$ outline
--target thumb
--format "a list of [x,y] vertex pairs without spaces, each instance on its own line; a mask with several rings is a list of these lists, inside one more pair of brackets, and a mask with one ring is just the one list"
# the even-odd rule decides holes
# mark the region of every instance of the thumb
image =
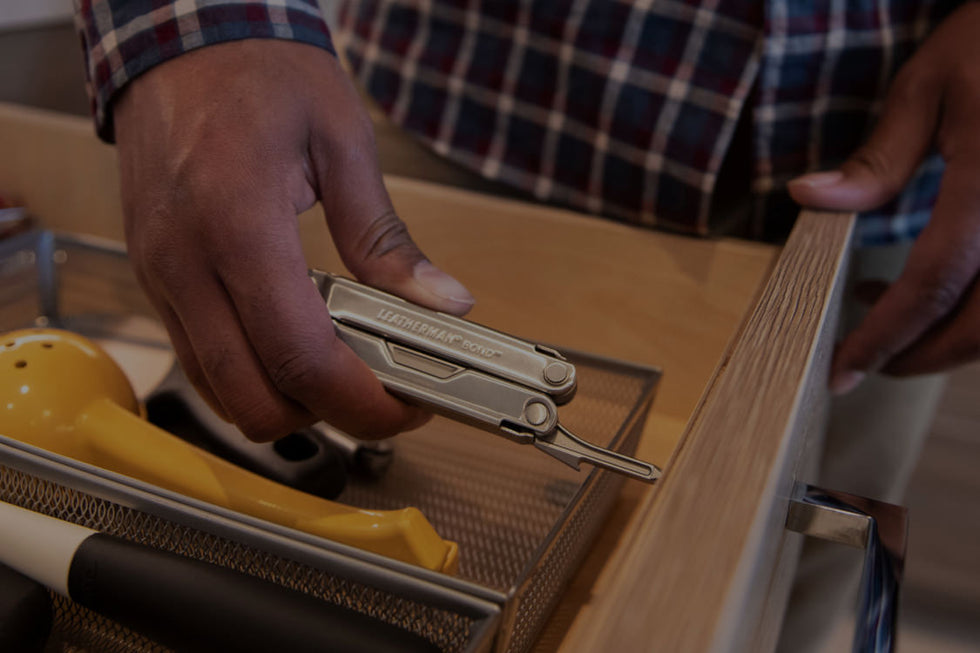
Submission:
[[337,250],[348,269],[361,281],[433,309],[457,315],[467,313],[476,301],[461,283],[432,264],[413,241],[405,224],[395,212],[383,182],[371,123],[353,88],[345,76],[335,84],[336,92],[329,120],[318,121],[312,136],[311,156],[318,191]]
[[864,211],[877,208],[898,194],[915,172],[927,152],[936,128],[939,113],[940,89],[935,76],[921,74],[918,69],[923,66],[913,59],[897,76],[885,102],[881,117],[867,142],[836,170],[812,173],[797,178],[788,182],[787,189],[795,201],[804,206],[831,210]]
[[[475,302],[474,298],[460,282],[431,263],[413,241],[405,224],[388,203],[388,208],[358,214],[348,213],[332,227],[336,246],[347,268],[361,281],[432,309],[456,315],[463,315],[471,309]],[[382,185],[376,192],[385,192]]]

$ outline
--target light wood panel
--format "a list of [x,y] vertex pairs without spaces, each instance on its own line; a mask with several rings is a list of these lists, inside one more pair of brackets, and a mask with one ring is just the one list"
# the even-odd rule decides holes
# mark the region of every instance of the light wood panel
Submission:
[[631,650],[695,651],[756,649],[771,644],[771,635],[755,628],[765,616],[767,594],[785,592],[771,572],[779,561],[788,492],[808,434],[814,440],[826,396],[825,381],[835,333],[836,313],[853,216],[804,213],[779,259],[766,288],[699,407],[658,491],[645,497],[617,555],[596,588],[597,598],[586,619],[581,619],[565,641],[568,651]]
[[122,227],[117,166],[114,148],[95,139],[91,122],[82,118],[0,103],[0,194],[9,200],[21,202],[49,228],[80,231],[117,240],[122,240]]

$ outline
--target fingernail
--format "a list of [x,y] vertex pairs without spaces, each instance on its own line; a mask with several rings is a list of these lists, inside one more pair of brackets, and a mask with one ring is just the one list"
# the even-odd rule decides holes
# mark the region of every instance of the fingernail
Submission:
[[440,298],[460,303],[471,305],[475,303],[475,299],[461,283],[435,266],[430,261],[421,261],[415,265],[413,272],[414,278],[424,289]]
[[787,183],[792,184],[810,186],[808,187],[817,188],[834,184],[840,181],[843,177],[843,173],[837,169],[832,171],[818,172],[806,174],[791,180]]
[[855,389],[866,377],[866,373],[855,370],[847,370],[834,375],[830,381],[829,386],[830,392],[834,395],[843,395],[848,393]]

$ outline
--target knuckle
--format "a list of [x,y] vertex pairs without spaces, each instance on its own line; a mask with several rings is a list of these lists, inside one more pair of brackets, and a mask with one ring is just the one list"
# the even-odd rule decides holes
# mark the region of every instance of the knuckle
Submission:
[[960,289],[957,283],[944,271],[937,270],[929,273],[920,283],[918,290],[918,298],[920,306],[931,315],[938,316],[944,315],[953,309],[960,300]]
[[247,439],[256,442],[265,442],[277,439],[286,435],[300,425],[297,421],[295,413],[284,403],[283,398],[261,391],[257,391],[249,383],[242,387],[224,387],[221,399],[222,406],[231,420]]
[[853,153],[849,161],[853,165],[861,166],[876,179],[879,186],[881,194],[890,196],[899,192],[902,188],[902,180],[894,174],[891,160],[885,153],[873,146],[865,144]]
[[320,378],[320,370],[315,358],[310,352],[303,349],[293,349],[276,357],[269,367],[270,378],[276,390],[289,397],[295,397],[302,394],[315,385]]
[[361,238],[360,248],[364,259],[381,258],[398,248],[415,246],[404,222],[395,214],[392,209],[372,220],[367,226]]
[[269,442],[284,436],[292,429],[275,417],[276,412],[263,403],[250,402],[240,405],[240,410],[230,412],[236,425],[246,438],[254,442]]
[[209,343],[194,343],[200,367],[197,373],[187,370],[191,374],[201,374],[204,379],[215,379],[216,385],[232,387],[227,384],[232,380],[229,367],[230,353],[222,346],[208,346]]
[[372,264],[385,259],[394,259],[407,264],[412,264],[424,258],[414,242],[405,223],[391,209],[366,224],[354,245],[354,254],[355,260],[351,262],[355,273],[364,281],[369,283],[381,281],[373,277],[383,271]]

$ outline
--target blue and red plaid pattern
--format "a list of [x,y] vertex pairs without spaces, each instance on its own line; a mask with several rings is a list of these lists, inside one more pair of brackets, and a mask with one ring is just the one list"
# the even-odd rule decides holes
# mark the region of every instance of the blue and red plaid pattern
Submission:
[[[339,21],[348,59],[359,80],[391,118],[443,155],[481,174],[525,190],[539,199],[633,223],[700,234],[721,233],[776,240],[788,231],[796,211],[785,192],[785,182],[801,173],[835,167],[867,136],[895,71],[958,0],[343,0]],[[291,38],[331,49],[329,37],[313,0],[224,1],[218,0],[76,0],[79,27],[86,49],[90,88],[101,136],[111,138],[111,99],[128,80],[167,58],[210,43],[252,37]],[[915,236],[928,219],[943,167],[936,156],[926,161],[905,192],[884,208],[861,217],[858,239],[866,243],[883,243]],[[741,220],[712,225],[715,195],[726,154],[752,185]],[[729,153],[740,117],[751,129],[751,146]]]
[[[758,84],[758,101],[752,106],[754,125],[754,190],[759,201],[750,233],[757,236],[782,235],[787,228],[774,217],[787,214],[789,201],[783,190],[786,182],[798,174],[835,167],[858,147],[873,126],[892,78],[931,30],[961,2],[950,0],[769,0],[766,4],[762,58]],[[857,227],[857,242],[867,245],[889,243],[916,237],[928,221],[944,167],[941,158],[935,154],[924,162],[903,193],[881,208],[861,215]]]
[[327,28],[315,0],[269,0],[260,2],[239,0],[74,0],[76,25],[84,50],[88,91],[99,135],[110,142],[113,138],[110,104],[115,95],[126,83],[157,64],[194,49],[211,44],[248,38],[275,38],[299,41],[334,51]]
[[[734,15],[718,2],[711,13],[683,3],[633,3],[579,0],[540,2],[397,1],[344,3],[339,21],[349,61],[367,90],[395,122],[416,133],[435,150],[490,178],[503,180],[542,199],[634,222],[691,229],[708,214],[700,199],[710,191],[740,110],[753,81],[761,11],[749,16]],[[718,41],[718,51],[703,51],[712,61],[697,66],[708,33]]]
[[[705,234],[720,230],[712,222],[714,189],[740,115],[750,111],[752,147],[738,154],[751,174],[752,199],[742,221],[724,226],[727,233],[774,240],[786,234],[797,211],[785,194],[785,182],[799,174],[838,166],[866,137],[892,76],[954,2],[939,0],[578,0],[345,0],[339,17],[340,39],[356,76],[394,122],[411,131],[438,152],[491,179],[504,181],[544,200],[634,223]],[[890,241],[916,235],[927,220],[943,165],[936,157],[925,164],[904,194],[880,210],[862,217],[858,234],[865,243]]]

